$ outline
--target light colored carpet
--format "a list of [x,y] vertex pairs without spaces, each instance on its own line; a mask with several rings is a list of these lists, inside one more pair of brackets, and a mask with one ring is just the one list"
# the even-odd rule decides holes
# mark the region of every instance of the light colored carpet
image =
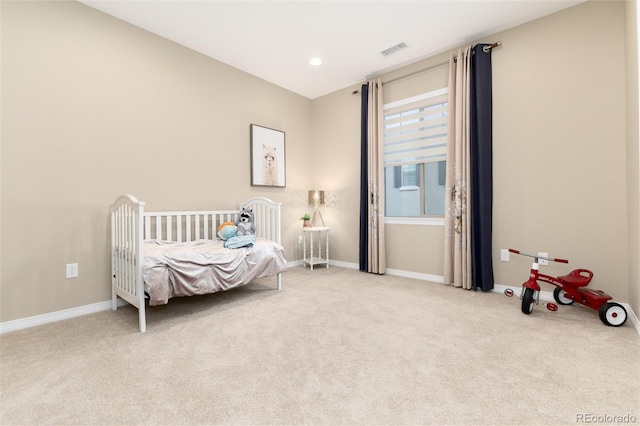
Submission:
[[617,329],[602,325],[596,312],[580,306],[562,307],[555,313],[538,306],[530,316],[520,313],[519,300],[496,293],[469,292],[438,284],[391,276],[377,276],[337,267],[312,271],[296,266],[283,275],[283,291],[277,292],[272,277],[239,289],[207,296],[171,300],[169,305],[150,309],[147,334],[137,332],[137,310],[127,307],[1,335],[1,424],[420,424],[579,424],[581,419],[631,415],[640,423],[640,339],[630,323]]

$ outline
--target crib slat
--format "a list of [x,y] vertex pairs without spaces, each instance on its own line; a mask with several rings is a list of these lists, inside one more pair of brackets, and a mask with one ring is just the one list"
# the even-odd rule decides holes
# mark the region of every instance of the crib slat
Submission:
[[[127,213],[125,217],[125,239],[128,243],[127,246],[129,249],[129,253],[125,254],[130,256],[135,257],[135,248],[133,222],[133,215],[129,208],[127,208]],[[125,289],[130,293],[135,295],[132,282],[133,274],[132,262],[126,262],[125,283]]]
[[149,239],[150,237],[150,217],[148,216],[144,218],[145,227],[144,230],[143,238],[145,239]]

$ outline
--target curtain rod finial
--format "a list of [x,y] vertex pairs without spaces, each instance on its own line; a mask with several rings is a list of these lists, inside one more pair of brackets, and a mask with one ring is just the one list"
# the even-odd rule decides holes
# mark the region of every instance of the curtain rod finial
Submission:
[[502,42],[500,41],[487,45],[483,46],[483,52],[487,53],[492,49],[496,47],[501,46]]

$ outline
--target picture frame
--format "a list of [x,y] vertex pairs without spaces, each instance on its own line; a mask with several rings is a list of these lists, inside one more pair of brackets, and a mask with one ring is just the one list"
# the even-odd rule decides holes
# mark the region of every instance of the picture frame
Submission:
[[285,140],[285,132],[269,128],[255,124],[250,124],[251,166],[251,186],[286,187],[286,163]]

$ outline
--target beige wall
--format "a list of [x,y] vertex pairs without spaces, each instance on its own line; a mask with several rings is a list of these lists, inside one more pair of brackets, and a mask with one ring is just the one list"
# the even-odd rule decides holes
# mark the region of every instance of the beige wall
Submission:
[[[499,249],[512,247],[526,251],[547,251],[553,256],[569,258],[571,268],[583,267],[595,271],[594,287],[604,289],[620,301],[629,302],[629,273],[627,207],[627,174],[625,125],[625,2],[588,2],[481,40],[504,42],[493,54],[494,94],[494,197],[493,236],[495,282],[504,285],[520,285],[528,276],[529,260],[513,255],[509,263],[500,261]],[[317,175],[320,182],[331,182],[332,170],[338,170],[350,179],[335,184],[340,197],[353,197],[354,203],[334,206],[332,213],[340,222],[342,243],[334,250],[341,260],[357,262],[358,216],[357,204],[359,163],[358,151],[359,137],[359,96],[350,95],[356,86],[314,100],[314,129],[332,128],[338,110],[342,127],[313,146],[331,157]],[[388,268],[442,276],[443,227],[387,225]],[[382,76],[383,83],[426,67],[428,76],[414,76],[407,80],[427,87],[432,75],[442,71],[437,65],[449,60],[445,53]],[[390,96],[408,82],[398,81],[385,86],[385,96]],[[567,266],[551,266],[543,270],[554,275],[568,272]]]
[[639,119],[639,87],[638,82],[639,78],[638,67],[639,45],[637,1],[626,1],[626,60],[627,126],[627,192],[628,200],[629,248],[628,252],[629,266],[629,302],[637,316],[640,311],[640,186]]
[[[494,258],[499,259],[498,249],[510,246],[524,250],[548,252],[552,255],[569,259],[571,268],[583,267],[594,271],[593,287],[605,290],[618,300],[628,301],[628,260],[626,253],[628,243],[625,146],[625,93],[624,2],[589,2],[502,34],[504,48],[495,54],[494,85],[494,195]],[[507,284],[526,280],[527,261],[515,256],[510,263],[496,262],[496,283]],[[547,270],[553,274],[566,272],[567,266],[550,266]]]
[[[108,229],[108,206],[120,193],[131,193],[146,203],[149,210],[232,208],[251,196],[267,196],[284,203],[284,244],[286,252],[294,253],[294,235],[300,226],[291,202],[311,184],[310,165],[311,101],[75,2],[2,2],[2,233],[1,322],[109,300],[110,296]],[[286,131],[287,189],[250,187],[249,125],[253,123]],[[65,263],[79,262],[79,279],[65,279]]]
[[[327,202],[322,211],[326,223],[332,227],[331,257],[341,262],[358,263],[360,96],[351,94],[359,84],[311,101],[74,2],[2,2],[2,49],[1,254],[1,322],[109,300],[110,295],[107,208],[119,193],[132,192],[153,210],[223,208],[254,195],[264,195],[284,203],[284,243],[289,261],[298,259],[299,216],[308,210],[305,191],[313,186],[327,190]],[[494,259],[496,284],[519,285],[526,277],[529,261],[512,255],[511,263],[499,262],[499,248],[512,247],[570,258],[572,267],[587,267],[595,272],[594,285],[639,310],[638,270],[630,264],[638,252],[637,222],[637,164],[626,156],[638,147],[633,125],[625,121],[625,84],[634,84],[625,78],[625,2],[589,2],[479,41],[502,41],[504,45],[494,51]],[[387,226],[388,268],[442,276],[442,226]],[[287,147],[287,189],[254,188],[249,185],[249,123],[285,130]],[[383,81],[446,62],[448,52],[384,75]],[[432,72],[387,85],[389,95],[433,77]],[[64,264],[78,261],[81,277],[71,280],[64,279]],[[562,274],[567,268],[550,266],[545,271]]]

